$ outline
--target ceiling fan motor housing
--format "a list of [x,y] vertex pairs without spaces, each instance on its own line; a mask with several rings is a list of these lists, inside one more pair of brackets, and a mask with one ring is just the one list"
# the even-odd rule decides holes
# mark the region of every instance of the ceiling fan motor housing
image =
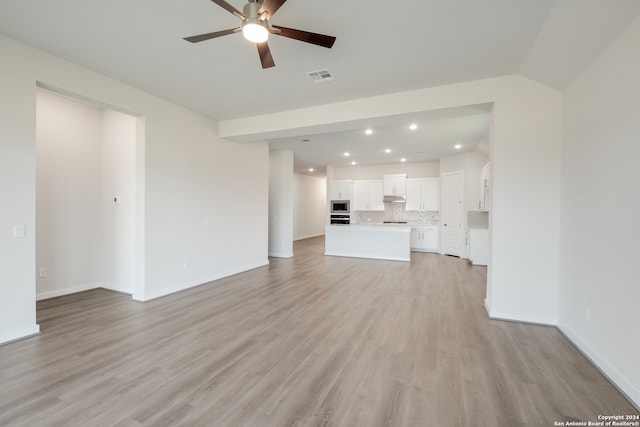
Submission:
[[257,21],[259,18],[259,11],[262,5],[258,2],[255,2],[251,1],[244,6],[243,11],[244,15],[246,16],[247,20],[254,20],[253,22]]

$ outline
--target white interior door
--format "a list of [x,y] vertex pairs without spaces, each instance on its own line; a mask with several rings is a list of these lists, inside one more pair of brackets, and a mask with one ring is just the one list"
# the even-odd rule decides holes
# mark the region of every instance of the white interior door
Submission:
[[442,204],[441,219],[442,241],[441,250],[443,254],[462,256],[463,250],[463,201],[464,187],[463,182],[464,176],[463,171],[449,172],[442,175]]

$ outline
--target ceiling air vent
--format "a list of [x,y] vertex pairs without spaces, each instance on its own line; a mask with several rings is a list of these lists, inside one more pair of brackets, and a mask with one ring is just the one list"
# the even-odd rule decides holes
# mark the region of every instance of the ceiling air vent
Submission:
[[320,70],[312,71],[307,73],[308,76],[313,79],[314,82],[318,84],[328,82],[336,80],[335,79],[331,73],[326,69],[322,69]]

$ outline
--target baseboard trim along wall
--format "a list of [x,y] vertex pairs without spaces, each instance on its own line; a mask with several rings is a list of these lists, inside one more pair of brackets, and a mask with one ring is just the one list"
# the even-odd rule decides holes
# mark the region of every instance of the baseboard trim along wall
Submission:
[[208,277],[181,283],[153,292],[148,293],[143,299],[138,298],[134,294],[133,299],[140,302],[146,302],[195,287],[203,285],[227,277],[261,267],[268,265],[270,261],[266,260],[258,263],[227,271]]
[[291,258],[295,255],[291,252],[292,253],[283,253],[269,252],[268,255],[269,257],[282,258]]
[[531,324],[545,326],[557,326],[557,319],[553,318],[545,318],[530,316],[507,312],[504,312],[492,310],[487,300],[485,298],[484,305],[486,310],[489,318],[495,320],[511,321]]
[[628,381],[612,366],[581,338],[577,333],[561,321],[557,328],[564,337],[605,376],[640,412],[640,390]]
[[57,297],[71,294],[99,288],[104,287],[102,282],[94,282],[61,289],[46,292],[36,293],[36,300],[38,301]]
[[510,321],[554,327],[616,387],[640,412],[640,390],[628,381],[613,367],[582,339],[578,334],[565,324],[554,319],[546,319],[536,318],[509,313],[492,311],[488,302],[485,298],[484,305],[490,319],[505,321]]
[[36,335],[40,335],[40,328],[38,324],[33,325],[35,326],[25,329],[17,330],[9,333],[5,333],[0,336],[0,345],[5,345],[17,341],[29,338]]
[[324,233],[318,233],[320,234],[315,234],[299,237],[294,238],[293,241],[297,241],[306,239],[311,238],[317,237],[324,236]]

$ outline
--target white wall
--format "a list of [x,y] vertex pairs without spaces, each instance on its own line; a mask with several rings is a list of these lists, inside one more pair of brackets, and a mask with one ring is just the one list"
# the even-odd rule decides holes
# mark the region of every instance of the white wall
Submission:
[[[20,51],[0,37],[0,51],[3,57],[2,72],[0,79],[0,157],[0,195],[1,199],[0,218],[0,343],[39,333],[39,327],[36,323],[35,300],[35,205],[36,165],[35,133],[34,122],[36,114],[34,81],[25,77],[20,62],[12,60]],[[14,237],[14,225],[25,226],[25,237]]]
[[[147,300],[245,270],[267,264],[268,172],[268,145],[265,141],[243,144],[232,143],[219,137],[216,122],[139,90],[4,37],[0,35],[0,49],[3,59],[0,94],[0,196],[3,201],[0,217],[0,343],[38,332],[35,316],[35,168],[36,160],[35,137],[35,96],[37,82],[97,101],[116,110],[134,113],[137,117],[136,132],[145,139],[136,138],[136,162],[137,186],[144,185],[143,191],[136,191],[137,216],[136,232],[144,241],[136,241],[136,252],[145,254],[137,262],[134,298]],[[13,225],[26,225],[26,238],[13,238]]]
[[294,209],[293,220],[294,226],[293,239],[298,240],[323,235],[326,221],[327,185],[327,181],[325,177],[318,177],[302,174],[294,173]]
[[274,151],[269,153],[270,162],[269,177],[269,256],[287,258],[293,257],[294,203],[294,189],[293,152],[285,150],[281,151]]
[[98,287],[104,279],[107,269],[105,263],[105,232],[106,224],[103,205],[102,176],[102,111],[95,107],[47,92],[39,90],[36,94],[36,127],[37,167],[36,218],[37,236],[36,253],[37,269],[48,269],[47,277],[37,279],[37,298],[41,299]]
[[301,135],[310,130],[325,128],[333,123],[358,122],[365,119],[479,104],[493,103],[493,121],[491,151],[492,169],[492,258],[488,269],[487,308],[492,317],[551,324],[557,323],[559,242],[560,177],[562,128],[562,96],[560,92],[520,76],[514,75],[373,97],[221,122],[220,131],[222,136],[241,139],[291,136],[293,129]]
[[[116,291],[132,294],[135,287],[135,244],[136,232],[135,228],[136,208],[136,161],[135,154],[137,121],[135,117],[111,110],[105,109],[102,113],[102,191],[101,206],[104,218],[103,238],[105,243],[105,256],[104,260],[106,269],[101,286]],[[113,202],[116,197],[118,202]]]
[[587,68],[567,89],[564,96],[565,140],[563,146],[562,209],[560,267],[560,328],[640,407],[640,320],[639,314],[640,292],[640,271],[637,264],[640,259],[640,202],[638,185],[640,180],[640,59],[638,48],[640,44],[640,18],[636,21]]
[[333,179],[353,179],[357,180],[380,179],[386,174],[407,174],[408,178],[418,178],[439,177],[440,173],[440,166],[439,162],[416,162],[414,163],[399,163],[376,165],[369,166],[333,167]]

